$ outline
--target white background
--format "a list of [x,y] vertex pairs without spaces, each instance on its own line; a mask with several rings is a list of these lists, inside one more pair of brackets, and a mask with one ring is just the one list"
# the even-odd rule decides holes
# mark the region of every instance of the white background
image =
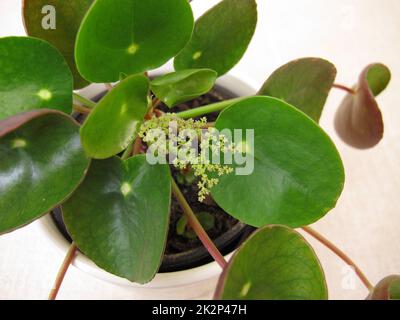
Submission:
[[[394,77],[390,86],[379,98],[385,119],[386,129],[384,141],[373,150],[360,151],[347,147],[337,138],[332,125],[334,112],[343,97],[343,93],[336,91],[332,92],[323,115],[322,124],[338,146],[346,168],[347,180],[344,192],[336,208],[314,227],[351,255],[374,284],[387,274],[400,273],[400,238],[399,234],[400,218],[399,200],[400,192],[400,58],[400,0],[259,0],[259,26],[255,37],[246,56],[232,73],[249,79],[259,87],[274,69],[295,58],[307,56],[323,57],[332,61],[339,68],[337,81],[350,86],[354,83],[363,67],[372,62],[383,62],[391,68]],[[0,299],[46,299],[63,256],[41,232],[36,222],[25,228],[0,238]],[[75,268],[70,268],[59,296],[60,299],[130,299],[137,298],[130,289],[109,284],[93,278]],[[343,263],[321,245],[311,241],[317,252],[325,270],[332,299],[362,299],[368,293],[356,279],[354,288],[349,288]],[[0,0],[0,36],[23,35],[20,0]],[[197,16],[218,1],[211,0],[194,0],[193,6]]]

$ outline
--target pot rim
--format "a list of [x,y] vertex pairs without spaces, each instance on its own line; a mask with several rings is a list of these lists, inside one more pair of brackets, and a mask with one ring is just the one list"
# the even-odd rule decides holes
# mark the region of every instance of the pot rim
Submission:
[[[88,258],[79,251],[71,265],[96,278],[113,284],[145,289],[158,289],[179,287],[193,284],[209,280],[216,277],[221,273],[221,269],[215,261],[201,266],[176,272],[158,273],[150,283],[143,285],[131,282],[127,280],[111,274],[100,268]],[[218,79],[216,84],[238,96],[243,96],[254,95],[256,91],[254,83],[250,80],[242,76],[235,76],[232,74],[228,74]],[[55,246],[62,252],[66,253],[70,245],[58,229],[50,214],[39,219],[39,224],[41,228],[49,237]],[[93,84],[79,91],[79,93],[88,98],[92,98],[102,90],[104,90],[104,85],[100,84]],[[171,72],[171,68],[167,67],[156,70],[150,74],[157,75],[168,72]],[[229,261],[234,252],[224,256]]]

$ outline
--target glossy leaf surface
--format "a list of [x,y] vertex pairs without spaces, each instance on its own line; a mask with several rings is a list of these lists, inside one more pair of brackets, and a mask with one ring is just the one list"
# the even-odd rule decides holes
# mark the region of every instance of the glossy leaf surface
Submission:
[[[325,132],[311,119],[293,107],[278,99],[269,97],[254,97],[242,101],[230,107],[222,112],[216,122],[216,128],[221,131],[228,128],[233,135],[233,129],[241,129],[242,136],[237,137],[235,141],[236,147],[240,146],[247,158],[234,160],[235,173],[220,177],[220,181],[211,191],[216,202],[227,212],[244,223],[258,227],[262,227],[269,224],[279,224],[298,227],[310,224],[321,218],[336,205],[337,200],[342,191],[344,183],[344,174],[343,165],[336,148]],[[251,135],[254,131],[254,143]]]
[[190,41],[182,51],[175,59],[174,64],[176,70],[180,70],[194,68],[209,68],[216,71],[220,76],[226,73],[239,62],[246,51],[255,31],[257,20],[257,5],[255,0],[223,0],[196,21],[194,32]]
[[19,113],[41,108],[56,109],[66,113],[70,113],[72,109],[72,99],[73,81],[71,72],[64,58],[56,49],[46,42],[40,39],[25,37],[8,37],[4,38],[0,38],[0,120],[15,115]]
[[94,82],[113,82],[119,80],[121,72],[129,75],[144,72],[159,67],[177,54],[184,47],[191,37],[194,22],[192,10],[187,0],[97,0],[91,8],[83,22],[77,37],[75,56],[80,73],[88,80]]
[[254,234],[243,244],[232,258],[220,278],[216,294],[216,299],[235,300],[326,300],[328,296],[326,283],[323,271],[316,255],[311,247],[299,233],[286,227],[280,226],[269,226],[259,230]]
[[139,128],[147,111],[148,105],[147,94],[148,96],[149,84],[147,78],[141,75],[135,75],[127,78],[121,82],[108,93],[97,105],[89,115],[81,129],[81,139],[85,150],[90,157],[97,159],[105,159],[117,154],[127,148],[129,144],[135,139]]
[[134,282],[143,283],[149,282],[155,275],[159,267],[163,255],[169,222],[169,211],[171,191],[171,180],[168,166],[164,165],[152,166],[148,164],[144,155],[139,155],[124,161],[116,157],[100,161],[94,160],[86,179],[74,195],[63,206],[63,215],[68,231],[80,250],[100,267],[109,272]]
[[80,143],[79,132],[79,127],[72,118],[57,111],[43,109],[28,112],[0,121],[0,233],[11,231],[29,223],[48,212],[66,199],[76,188],[84,177],[89,165],[89,160],[86,156]]
[[62,53],[69,65],[74,77],[74,88],[79,89],[90,84],[80,76],[76,66],[74,54],[75,42],[77,33],[83,18],[90,7],[94,0],[23,0],[23,16],[26,30],[28,35],[46,40],[53,45]]

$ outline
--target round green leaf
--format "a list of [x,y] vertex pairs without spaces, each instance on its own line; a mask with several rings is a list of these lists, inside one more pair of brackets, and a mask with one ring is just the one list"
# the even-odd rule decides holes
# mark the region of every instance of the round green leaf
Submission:
[[326,283],[323,271],[316,255],[311,247],[299,233],[286,227],[280,226],[268,226],[256,232],[240,247],[227,266],[220,278],[216,293],[216,299],[235,300],[326,300],[328,296]]
[[293,61],[283,66],[274,72],[264,84],[259,93],[259,95],[271,96],[283,100],[297,108],[309,116],[317,122],[319,122],[323,109],[330,91],[334,83],[337,72],[335,66],[329,62],[325,60],[317,58],[306,58]]
[[255,31],[257,20],[257,5],[255,0],[224,0],[211,9],[196,21],[194,32],[191,40],[178,56],[175,59],[174,64],[176,70],[195,68],[209,68],[216,71],[220,76],[226,73],[238,63],[246,51]]
[[336,114],[335,123],[336,130],[343,141],[352,146],[361,149],[372,148],[382,140],[384,132],[384,124],[381,111],[375,97],[381,93],[386,88],[390,81],[391,77],[390,71],[384,64],[372,64],[365,68],[361,74],[354,94],[348,94],[344,99]]
[[[250,175],[238,175],[234,173],[220,177],[220,181],[211,191],[216,202],[227,212],[244,223],[259,227],[271,224],[279,224],[298,227],[310,224],[318,220],[334,207],[344,185],[344,171],[341,159],[333,143],[323,130],[312,120],[303,113],[282,101],[272,97],[254,97],[242,101],[230,107],[221,113],[216,123],[216,128],[220,130],[227,129],[231,130],[240,129],[244,130],[242,141],[234,141],[237,146],[241,146],[247,153],[247,164],[249,169],[254,160],[254,169]],[[247,129],[254,130],[254,145],[245,137]],[[244,165],[234,164],[235,169],[244,167]]]
[[116,157],[100,161],[94,161],[85,180],[74,195],[63,205],[63,217],[69,233],[81,251],[100,267],[109,272],[134,282],[143,283],[149,282],[157,272],[163,255],[169,223],[169,214],[171,191],[171,180],[168,166],[164,165],[152,166],[148,164],[144,155],[139,155],[124,161]]
[[39,39],[26,37],[7,37],[0,40],[0,120],[30,110],[43,108],[56,109],[68,113],[72,111],[72,99],[73,81],[71,72],[65,60],[57,50],[45,41]]
[[23,16],[26,30],[28,35],[46,40],[56,47],[63,55],[68,63],[74,78],[74,88],[79,89],[88,85],[89,83],[81,77],[76,67],[74,55],[75,42],[77,33],[83,18],[94,0],[28,0],[23,0]]
[[392,275],[385,278],[376,285],[374,289],[368,297],[368,300],[400,300],[400,276],[398,275]]
[[214,85],[217,78],[217,73],[210,69],[191,69],[187,70],[184,70],[168,74],[157,78],[151,81],[151,89],[154,94],[169,107],[171,108],[179,104],[196,98],[210,91]]
[[75,189],[84,177],[89,165],[89,160],[86,156],[80,143],[78,124],[71,118],[57,111],[42,109],[32,111],[14,116],[0,122],[0,233],[12,231],[29,223],[48,212],[66,199]]
[[85,150],[90,157],[97,159],[103,159],[108,158],[126,149],[131,142],[135,139],[138,130],[147,111],[148,104],[148,100],[149,83],[147,77],[140,75],[135,75],[127,78],[121,82],[108,93],[97,105],[90,114],[81,129],[81,139]]
[[187,0],[106,0],[97,0],[89,11],[82,24],[77,37],[75,56],[79,72],[88,80],[94,82],[113,82],[119,80],[121,73],[131,74],[140,73],[159,67],[177,54],[184,47],[191,37],[194,22],[191,7]]

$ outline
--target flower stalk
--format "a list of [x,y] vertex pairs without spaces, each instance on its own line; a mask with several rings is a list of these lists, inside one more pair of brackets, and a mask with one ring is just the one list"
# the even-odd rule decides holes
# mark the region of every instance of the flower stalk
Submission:
[[367,289],[371,292],[373,291],[374,287],[372,284],[361,270],[352,259],[351,259],[341,250],[331,242],[319,233],[311,228],[309,227],[303,227],[302,229],[307,233],[313,237],[324,245],[334,253],[342,260],[347,264],[353,268],[356,274]]
[[189,225],[194,231],[210,254],[214,259],[222,268],[226,267],[227,263],[225,259],[221,253],[212,241],[206,232],[197,218],[194,213],[178,186],[176,182],[172,178],[172,190],[175,197],[179,203],[182,209],[188,220]]
[[77,246],[73,243],[72,243],[66,255],[62,265],[57,275],[55,282],[51,291],[49,295],[48,300],[54,300],[56,299],[61,286],[69,267],[73,260],[75,256],[77,251]]

